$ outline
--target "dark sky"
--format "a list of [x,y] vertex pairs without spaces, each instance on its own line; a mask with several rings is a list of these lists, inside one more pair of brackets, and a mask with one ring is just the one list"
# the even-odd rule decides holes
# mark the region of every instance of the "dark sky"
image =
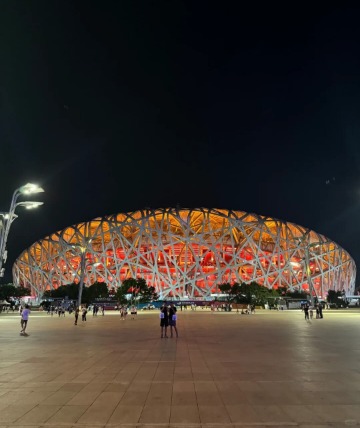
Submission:
[[1,25],[0,174],[0,211],[7,211],[13,189],[30,181],[42,185],[47,192],[36,197],[46,203],[36,211],[17,211],[19,218],[14,222],[9,237],[5,282],[11,279],[11,265],[21,251],[38,239],[69,225],[103,215],[149,207],[205,207],[237,209],[276,217],[309,227],[337,241],[360,263],[360,180],[359,173],[360,151],[360,7],[338,6],[305,7],[302,3],[277,6],[254,3],[254,7],[236,8],[229,3],[219,1],[214,8],[205,2],[157,1],[9,1],[0,4]]

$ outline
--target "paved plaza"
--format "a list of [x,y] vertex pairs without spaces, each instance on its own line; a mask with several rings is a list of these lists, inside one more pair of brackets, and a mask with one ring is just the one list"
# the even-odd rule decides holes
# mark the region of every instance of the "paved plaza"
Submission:
[[0,314],[0,427],[72,427],[171,428],[290,427],[317,428],[329,426],[338,427],[360,425],[360,311],[326,311],[323,319],[305,323],[301,311],[259,311],[254,315],[242,315],[234,313],[215,313],[189,310],[178,313],[179,338],[160,339],[159,312],[140,313],[136,320],[121,321],[118,313],[107,313],[104,317],[88,315],[88,322],[73,326],[73,316],[59,317],[33,312],[28,327],[29,337],[20,336],[19,315]]

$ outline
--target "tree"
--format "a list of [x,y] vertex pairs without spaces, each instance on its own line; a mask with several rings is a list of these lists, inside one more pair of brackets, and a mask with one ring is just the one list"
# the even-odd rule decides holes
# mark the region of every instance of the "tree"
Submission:
[[119,304],[127,304],[128,301],[126,295],[122,286],[119,286],[116,292],[115,297]]
[[146,282],[143,278],[138,278],[137,281],[137,286],[138,288],[137,295],[140,303],[146,303],[155,301],[159,298],[156,292],[155,287],[151,286],[148,286]]
[[116,298],[120,304],[127,304],[128,302],[128,295],[131,294],[131,301],[135,292],[136,286],[136,280],[133,278],[128,278],[127,280],[126,278],[118,288],[116,294]]
[[95,283],[90,286],[90,287],[86,288],[87,292],[86,291],[88,301],[90,302],[98,298],[108,298],[109,296],[109,291],[107,286],[106,283],[102,282],[95,282]]
[[71,283],[73,284],[63,285],[61,286],[56,289],[48,290],[43,293],[43,298],[60,298],[64,299],[66,297],[70,299],[71,300],[76,300],[78,296],[78,292],[79,286],[75,283]]
[[308,298],[308,294],[304,291],[300,291],[296,290],[294,291],[287,291],[285,297],[289,297],[295,299],[301,299],[306,300]]
[[219,284],[219,290],[228,295],[228,301],[233,301],[237,303],[249,304],[264,305],[268,302],[269,297],[279,297],[279,293],[275,290],[271,290],[253,281],[254,282],[248,283],[235,283],[232,285],[229,283]]
[[348,303],[345,297],[345,293],[341,291],[329,290],[328,293],[327,298],[327,302],[330,304],[335,305],[338,307],[347,307],[348,305]]
[[31,295],[31,289],[26,287],[21,286],[19,287],[15,287],[16,289],[16,297],[20,297],[29,296]]
[[133,279],[135,278],[129,278],[124,280],[121,285],[118,289],[116,293],[116,297],[119,302],[123,304],[128,302],[128,296],[130,296],[130,301],[133,302],[145,303],[157,300],[158,296],[156,292],[154,287],[147,285],[145,279],[141,278]]
[[219,290],[223,293],[227,295],[227,299],[228,301],[232,301],[233,300],[235,296],[232,293],[232,285],[229,283],[224,283],[219,285],[218,286]]
[[1,285],[0,290],[0,299],[2,300],[6,300],[10,298],[11,297],[15,297],[16,292],[15,287],[11,284],[4,284],[6,285]]
[[[71,300],[77,300],[79,291],[79,284],[73,283],[71,284],[63,285],[57,288],[58,289],[48,290],[43,293],[43,298],[60,298],[62,299],[67,298]],[[102,283],[96,282],[90,286],[83,289],[82,301],[88,304],[97,298],[106,298],[109,296],[109,292],[106,283]]]
[[7,300],[11,298],[15,298],[20,297],[31,295],[31,289],[24,287],[16,287],[12,284],[5,284],[0,286],[0,300]]

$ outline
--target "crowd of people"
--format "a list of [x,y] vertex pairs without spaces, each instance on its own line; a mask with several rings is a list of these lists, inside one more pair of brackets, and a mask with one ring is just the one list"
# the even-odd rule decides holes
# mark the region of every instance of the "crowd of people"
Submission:
[[48,306],[47,307],[47,314],[52,316],[56,315],[65,317],[66,312],[67,310],[70,315],[75,309],[76,308],[72,305],[69,305],[66,310],[65,306],[60,305],[54,306],[55,305],[50,305]]
[[[59,316],[65,316],[66,309],[70,314],[74,311],[74,324],[77,325],[80,314],[82,323],[87,321],[86,315],[90,309],[95,318],[99,312],[104,316],[105,312],[105,305],[95,305],[88,307],[84,306],[78,307],[73,303],[66,308],[62,305],[54,306],[52,305],[47,307],[47,313],[52,316],[56,314]],[[177,309],[174,303],[169,304],[165,302],[160,309],[160,318],[161,338],[168,338],[168,332],[170,326],[170,338],[174,337],[174,333],[178,338],[177,317]],[[324,306],[320,302],[312,306],[308,303],[302,305],[301,310],[304,312],[305,320],[309,321],[313,319],[315,314],[316,319],[322,319]],[[21,329],[20,333],[25,335],[30,313],[30,308],[28,304],[19,307],[19,312],[21,316]],[[127,317],[129,310],[131,315],[131,319],[136,319],[138,310],[136,305],[123,305],[118,308],[120,315],[120,319],[124,321]],[[233,310],[230,303],[219,305],[211,305],[211,311],[228,311]],[[249,315],[255,313],[255,305],[249,305],[241,309],[241,314]],[[238,305],[235,312],[240,313]]]
[[303,305],[302,304],[302,309],[304,312],[306,322],[307,321],[312,320],[314,316],[314,312],[315,310],[316,318],[317,319],[322,319],[323,317],[323,307],[321,303],[316,304],[313,306],[307,303]]
[[105,314],[105,305],[101,305],[95,304],[92,306],[92,310],[93,316],[97,316],[99,312],[100,312],[103,317]]

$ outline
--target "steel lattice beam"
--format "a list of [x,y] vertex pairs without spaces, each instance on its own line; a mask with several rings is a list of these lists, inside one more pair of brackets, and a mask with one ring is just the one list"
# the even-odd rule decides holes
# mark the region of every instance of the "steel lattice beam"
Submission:
[[[85,285],[89,286],[96,281],[104,281],[111,287],[117,287],[126,277],[143,277],[150,284],[155,286],[161,297],[206,296],[217,290],[217,285],[224,282],[248,282],[255,281],[269,288],[286,287],[292,290],[309,289],[308,273],[318,296],[323,298],[329,289],[342,290],[351,295],[355,288],[356,266],[349,254],[337,244],[324,236],[298,225],[263,216],[244,212],[201,208],[190,210],[170,208],[166,209],[146,210],[103,217],[69,227],[36,242],[19,256],[13,267],[14,284],[30,286],[37,296],[41,296],[44,290],[79,281],[81,256],[79,247],[86,251],[86,266]],[[309,267],[304,266],[306,253]]]

